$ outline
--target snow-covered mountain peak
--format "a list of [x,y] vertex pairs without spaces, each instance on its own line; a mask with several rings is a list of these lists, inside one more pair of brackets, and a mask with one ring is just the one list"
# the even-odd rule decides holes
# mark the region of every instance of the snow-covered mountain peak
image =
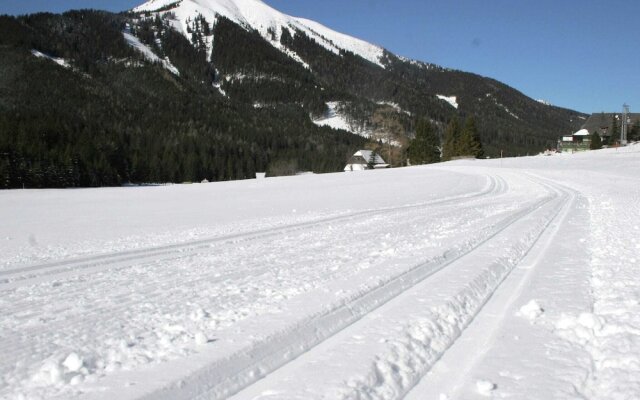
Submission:
[[384,50],[380,47],[359,39],[337,32],[311,20],[293,17],[280,12],[259,0],[151,0],[133,9],[137,12],[152,12],[160,10],[173,12],[176,17],[176,26],[187,36],[187,21],[192,20],[198,15],[202,15],[210,23],[215,22],[218,16],[223,16],[249,29],[255,29],[266,39],[276,47],[292,56],[291,52],[283,48],[278,41],[283,28],[291,31],[296,29],[303,32],[323,47],[337,54],[342,50],[350,51],[373,63],[383,67],[381,61]]

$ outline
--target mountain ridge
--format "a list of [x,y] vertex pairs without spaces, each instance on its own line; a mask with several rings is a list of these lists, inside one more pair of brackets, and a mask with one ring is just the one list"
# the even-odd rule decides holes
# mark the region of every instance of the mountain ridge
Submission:
[[308,19],[295,17],[284,14],[259,0],[151,0],[133,8],[132,12],[170,12],[175,14],[177,18],[177,26],[185,35],[189,34],[187,20],[196,18],[199,14],[215,25],[218,16],[222,16],[240,24],[250,29],[254,29],[260,33],[263,38],[272,44],[278,43],[280,38],[279,33],[283,28],[292,29],[300,29],[310,36],[320,45],[331,51],[338,53],[342,50],[350,51],[384,68],[381,60],[385,51],[382,47],[371,44],[363,40],[333,30],[317,22]]

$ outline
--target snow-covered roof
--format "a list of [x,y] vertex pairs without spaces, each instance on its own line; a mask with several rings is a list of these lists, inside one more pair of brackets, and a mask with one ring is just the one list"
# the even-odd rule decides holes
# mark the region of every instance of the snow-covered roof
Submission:
[[[373,152],[370,150],[360,150],[355,153],[354,152],[354,156],[360,156],[364,158],[367,162],[369,161]],[[375,164],[386,164],[385,160],[378,154],[376,152],[375,159]]]
[[581,129],[573,134],[573,136],[589,136],[590,134],[588,130],[586,129]]

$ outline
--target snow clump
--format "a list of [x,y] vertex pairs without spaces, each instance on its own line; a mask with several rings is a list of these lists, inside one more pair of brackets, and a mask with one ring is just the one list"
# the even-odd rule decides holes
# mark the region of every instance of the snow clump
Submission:
[[556,333],[561,337],[571,342],[580,344],[584,346],[590,342],[592,342],[602,329],[605,321],[600,317],[591,313],[581,313],[578,317],[567,315],[562,315],[556,323]]
[[66,358],[63,363],[63,366],[67,368],[68,371],[73,372],[78,372],[83,367],[84,363],[83,359],[76,353],[72,351]]
[[490,381],[486,380],[479,380],[476,382],[476,386],[478,393],[484,396],[490,396],[492,391],[493,391],[497,388],[496,384]]
[[202,346],[200,345],[204,345],[208,343],[208,339],[205,334],[201,332],[197,332],[194,336],[194,339],[197,345]]
[[520,310],[515,314],[518,316],[526,319],[533,322],[541,316],[544,312],[544,310],[539,304],[536,300],[532,300],[520,308]]

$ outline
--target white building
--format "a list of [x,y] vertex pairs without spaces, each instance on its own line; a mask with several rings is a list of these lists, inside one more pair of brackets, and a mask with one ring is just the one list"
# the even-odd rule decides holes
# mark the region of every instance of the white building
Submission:
[[369,162],[373,160],[373,169],[388,168],[390,165],[386,163],[382,157],[376,153],[372,151],[368,150],[359,150],[350,158],[347,165],[345,166],[344,171],[361,171],[371,169]]

